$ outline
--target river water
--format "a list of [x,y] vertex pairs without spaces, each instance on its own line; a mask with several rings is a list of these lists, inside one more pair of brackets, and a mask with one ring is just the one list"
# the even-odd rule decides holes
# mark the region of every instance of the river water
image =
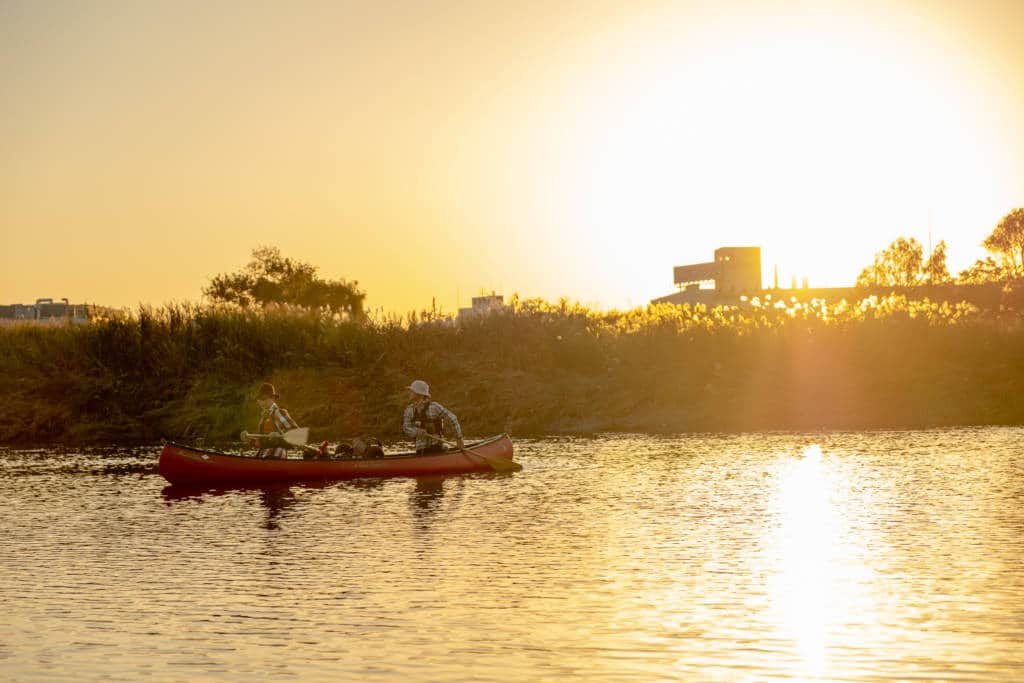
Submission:
[[272,488],[199,491],[170,489],[155,470],[159,448],[80,451],[0,450],[0,680],[300,681],[765,681],[1024,680],[1024,428],[970,428],[930,431],[659,436],[626,435],[515,441],[523,472],[422,480],[368,480]]

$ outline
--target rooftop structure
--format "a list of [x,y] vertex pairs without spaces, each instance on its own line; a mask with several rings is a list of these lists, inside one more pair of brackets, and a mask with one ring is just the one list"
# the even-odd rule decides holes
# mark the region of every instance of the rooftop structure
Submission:
[[761,247],[721,247],[714,251],[714,261],[710,262],[677,266],[673,268],[674,283],[681,291],[654,300],[653,303],[717,303],[721,298],[737,299],[742,295],[756,295],[762,289],[761,272]]
[[824,287],[810,287],[806,276],[802,280],[802,286],[798,287],[796,277],[792,277],[792,287],[779,288],[777,269],[774,275],[772,288],[762,288],[761,280],[760,247],[724,247],[715,250],[715,260],[711,262],[676,266],[673,270],[674,282],[680,291],[651,300],[651,304],[702,304],[709,307],[743,305],[755,298],[772,303],[806,301],[816,299],[857,301],[869,296],[885,297],[894,294],[929,299],[933,301],[969,302],[983,309],[989,309],[1000,306],[1003,299],[1003,283],[968,284],[948,283],[942,285]]

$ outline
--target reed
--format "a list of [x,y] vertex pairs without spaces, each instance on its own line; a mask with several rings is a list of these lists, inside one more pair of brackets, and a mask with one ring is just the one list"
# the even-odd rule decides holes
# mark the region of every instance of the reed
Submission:
[[257,412],[250,393],[260,381],[273,381],[284,395],[281,401],[319,440],[369,432],[385,438],[398,438],[406,385],[414,378],[428,379],[438,400],[456,411],[469,434],[534,434],[625,430],[662,431],[903,427],[1024,423],[1024,404],[1014,399],[1024,387],[1024,321],[1018,312],[892,296],[851,302],[750,300],[736,307],[653,305],[626,311],[597,311],[569,301],[513,300],[507,311],[456,322],[430,310],[399,318],[374,315],[361,323],[323,313],[280,307],[256,310],[176,304],[77,325],[0,327],[0,386],[7,403],[0,416],[0,442],[151,442],[161,438],[227,440],[243,428],[252,428]]

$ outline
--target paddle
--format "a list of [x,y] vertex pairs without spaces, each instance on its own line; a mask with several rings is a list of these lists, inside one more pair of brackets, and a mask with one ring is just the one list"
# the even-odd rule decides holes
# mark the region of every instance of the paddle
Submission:
[[[470,448],[463,447],[459,450],[475,455],[483,460],[496,472],[512,472],[522,470],[522,465],[512,460],[485,455]],[[427,436],[448,446],[458,448],[458,444],[454,443],[432,434],[427,434]]]
[[245,431],[241,432],[240,437],[241,441],[247,441],[253,439],[280,438],[290,445],[299,446],[304,445],[308,439],[309,429],[304,427],[299,427],[287,431],[283,433],[270,433],[266,434],[252,433]]

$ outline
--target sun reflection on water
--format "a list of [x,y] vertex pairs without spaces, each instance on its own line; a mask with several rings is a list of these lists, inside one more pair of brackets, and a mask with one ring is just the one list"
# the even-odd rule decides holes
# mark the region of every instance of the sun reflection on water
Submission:
[[769,533],[769,542],[765,544],[770,568],[768,585],[772,617],[781,640],[791,643],[794,665],[804,680],[815,680],[829,674],[829,634],[835,632],[838,626],[851,620],[846,608],[852,603],[844,592],[851,587],[844,580],[840,546],[844,535],[844,521],[832,493],[842,486],[835,471],[829,469],[821,447],[815,444],[804,448],[799,459],[788,459],[783,468],[773,506],[778,521]]

